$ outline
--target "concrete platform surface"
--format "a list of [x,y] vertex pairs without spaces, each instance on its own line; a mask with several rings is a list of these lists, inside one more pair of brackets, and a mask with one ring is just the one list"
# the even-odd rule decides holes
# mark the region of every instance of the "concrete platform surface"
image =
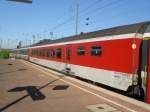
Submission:
[[[146,106],[150,106],[141,102],[139,103],[143,104],[143,107],[139,105],[136,105],[136,103],[129,102],[118,97],[114,95],[109,94],[105,91],[100,92],[100,91],[82,84],[77,81],[71,80],[72,79],[67,77],[69,76],[55,74],[55,73],[38,66],[25,61],[17,60],[0,60],[0,112],[150,112],[149,108]],[[134,102],[136,102],[135,99]]]

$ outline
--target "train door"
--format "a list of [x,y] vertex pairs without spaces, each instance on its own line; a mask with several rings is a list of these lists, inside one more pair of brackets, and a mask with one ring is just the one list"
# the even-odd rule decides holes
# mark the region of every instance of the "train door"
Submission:
[[67,46],[66,51],[66,65],[65,69],[67,73],[70,73],[71,69],[70,58],[71,60],[71,47],[69,46]]
[[146,99],[147,103],[149,103],[150,105],[150,38],[148,41],[148,53],[147,60],[148,58],[147,65],[148,65],[147,70],[147,86]]
[[143,40],[142,47],[142,53],[141,62],[142,60],[141,65],[141,70],[142,72],[141,71],[142,85],[143,90],[144,88],[145,94],[145,101],[148,103],[150,103],[150,39],[146,38]]

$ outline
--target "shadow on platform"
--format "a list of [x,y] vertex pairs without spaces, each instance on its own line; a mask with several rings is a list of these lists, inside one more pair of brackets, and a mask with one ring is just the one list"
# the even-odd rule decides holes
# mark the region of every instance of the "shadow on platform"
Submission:
[[26,87],[17,87],[7,91],[10,92],[16,92],[27,91],[28,95],[32,98],[33,101],[40,100],[41,100],[45,99],[45,95],[43,93],[42,95],[42,91],[41,93],[35,86],[28,86]]
[[53,90],[65,90],[70,86],[66,85],[58,85],[54,87]]
[[[14,105],[18,103],[24,99],[30,96],[31,97],[33,101],[44,100],[46,97],[40,90],[45,88],[49,86],[51,84],[59,80],[60,79],[61,79],[65,76],[63,76],[59,77],[59,78],[52,81],[48,83],[47,83],[44,85],[37,88],[37,86],[30,86],[20,87],[16,87],[12,89],[8,90],[8,92],[18,92],[27,91],[27,94],[19,98],[14,101],[11,102],[5,106],[1,108],[0,107],[0,112],[1,112]],[[68,85],[54,85],[56,86],[52,89],[55,90],[65,90],[70,86]]]

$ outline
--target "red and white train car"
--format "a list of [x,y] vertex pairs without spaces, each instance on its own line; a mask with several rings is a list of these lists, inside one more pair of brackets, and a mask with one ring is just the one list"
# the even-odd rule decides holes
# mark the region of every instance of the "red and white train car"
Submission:
[[34,46],[33,47],[18,49],[21,50],[28,50],[28,53],[25,55],[28,55],[29,61],[57,70],[62,72],[66,72],[73,75],[86,79],[106,85],[120,90],[126,91],[133,95],[143,97],[150,104],[150,37],[150,22],[145,22],[141,23],[134,24],[121,26],[88,33],[75,36],[58,39],[47,42],[47,44]]

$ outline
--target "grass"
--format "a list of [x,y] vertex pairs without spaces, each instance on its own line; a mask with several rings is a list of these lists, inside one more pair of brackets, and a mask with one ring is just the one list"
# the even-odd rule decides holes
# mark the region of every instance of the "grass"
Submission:
[[0,59],[5,59],[9,58],[9,55],[10,51],[6,49],[1,49],[0,52]]

